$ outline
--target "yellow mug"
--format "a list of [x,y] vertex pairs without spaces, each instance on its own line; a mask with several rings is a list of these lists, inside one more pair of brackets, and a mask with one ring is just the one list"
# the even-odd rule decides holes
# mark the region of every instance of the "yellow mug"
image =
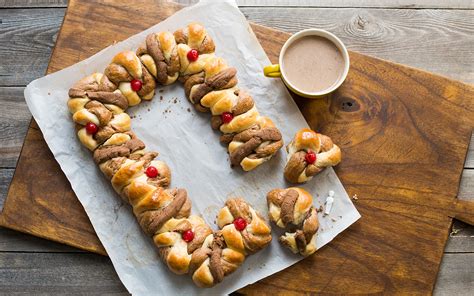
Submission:
[[[275,64],[264,67],[264,76],[272,78],[281,78],[290,90],[301,96],[308,98],[318,98],[334,91],[343,83],[347,76],[350,66],[350,61],[347,49],[340,39],[330,32],[320,29],[306,29],[293,34],[285,43],[282,48],[279,55],[279,64]],[[324,90],[315,92],[309,92],[303,91],[294,86],[285,76],[282,60],[286,50],[289,46],[297,40],[306,36],[317,36],[322,37],[332,42],[339,50],[343,56],[344,64],[344,69],[342,74],[336,82],[330,87]]]

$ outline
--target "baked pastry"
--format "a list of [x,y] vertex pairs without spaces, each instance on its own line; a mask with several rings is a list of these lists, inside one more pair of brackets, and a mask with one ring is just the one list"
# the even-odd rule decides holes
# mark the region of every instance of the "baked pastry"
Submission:
[[304,183],[323,170],[325,167],[337,165],[341,160],[341,150],[329,137],[315,132],[307,128],[303,128],[296,133],[293,140],[287,145],[287,153],[288,151],[287,162],[284,171],[284,175],[287,181],[294,183]]
[[308,256],[316,251],[316,234],[319,227],[317,212],[313,205],[313,200],[311,195],[304,189],[295,187],[284,189],[274,189],[267,194],[267,202],[269,210],[269,219],[278,226],[287,230],[287,232],[279,238],[280,242],[287,247],[294,253],[298,253],[304,256]]
[[198,110],[212,112],[212,127],[222,130],[222,141],[229,144],[232,165],[240,165],[246,171],[254,168],[271,158],[283,145],[281,134],[268,117],[260,116],[250,95],[238,89],[235,68],[228,67],[224,60],[214,56],[214,42],[201,25],[194,23],[173,33],[163,32],[149,34],[136,52],[124,51],[117,54],[102,73],[95,73],[80,80],[70,88],[68,104],[81,143],[93,152],[93,158],[103,173],[111,182],[114,189],[131,207],[143,231],[152,238],[161,258],[175,274],[191,274],[194,282],[201,287],[210,287],[218,283],[242,264],[246,256],[264,248],[271,240],[270,227],[254,209],[241,198],[229,199],[217,218],[220,230],[214,231],[199,217],[191,214],[191,202],[185,189],[170,188],[171,174],[169,167],[163,162],[156,159],[159,153],[146,150],[145,144],[132,132],[130,116],[126,113],[127,108],[138,104],[143,100],[152,100],[156,84],[167,85],[179,80],[183,82],[186,94]]
[[[199,287],[210,287],[222,281],[224,276],[228,275],[235,271],[243,262],[246,256],[254,253],[266,247],[271,241],[271,229],[259,213],[257,213],[243,198],[231,198],[226,201],[226,205],[219,212],[217,218],[217,223],[220,229],[207,237],[200,249],[193,253],[191,271],[193,274],[193,280]],[[205,256],[202,254],[210,254]]]

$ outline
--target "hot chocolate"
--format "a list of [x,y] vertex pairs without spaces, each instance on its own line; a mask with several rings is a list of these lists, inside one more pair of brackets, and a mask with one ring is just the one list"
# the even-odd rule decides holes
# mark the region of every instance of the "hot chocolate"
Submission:
[[301,91],[311,93],[323,91],[329,88],[336,83],[344,72],[345,64],[343,56],[341,52],[334,43],[324,37],[316,36],[304,36],[292,43],[286,50],[283,56],[282,63],[285,78],[295,87]]

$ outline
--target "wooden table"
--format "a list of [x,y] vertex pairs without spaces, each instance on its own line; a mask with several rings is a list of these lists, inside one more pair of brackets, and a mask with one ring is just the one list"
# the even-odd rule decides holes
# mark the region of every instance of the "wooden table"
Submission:
[[[447,1],[443,4],[430,0],[409,1],[405,0],[391,0],[381,5],[369,0],[359,1],[318,1],[319,7],[308,1],[261,0],[257,1],[238,1],[244,14],[254,22],[292,32],[308,27],[320,27],[336,33],[351,49],[420,68],[470,83],[474,82],[474,6],[470,0]],[[4,199],[30,118],[22,93],[24,86],[30,81],[44,74],[56,33],[61,23],[67,2],[55,0],[28,1],[24,0],[0,0],[0,78],[0,100],[3,106],[0,111],[0,208]],[[108,293],[125,292],[113,269],[108,258],[83,252],[64,246],[0,228],[0,292],[47,292],[51,293],[90,292]],[[452,236],[447,245],[435,292],[439,294],[466,294],[474,289],[474,229],[460,223],[455,223]],[[472,144],[466,163],[459,194],[460,198],[474,198],[474,144]]]

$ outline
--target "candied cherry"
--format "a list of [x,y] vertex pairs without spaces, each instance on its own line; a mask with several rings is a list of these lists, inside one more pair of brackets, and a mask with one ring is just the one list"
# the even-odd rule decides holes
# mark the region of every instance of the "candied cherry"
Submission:
[[194,238],[194,232],[190,229],[185,231],[182,234],[182,239],[186,242],[191,242]]
[[86,128],[86,132],[89,134],[93,135],[97,133],[98,131],[98,127],[95,123],[89,122],[88,122],[85,127]]
[[309,150],[308,151],[305,156],[305,158],[306,162],[310,164],[314,164],[316,162],[317,158],[316,153],[312,152],[314,151]]
[[187,57],[190,62],[193,62],[197,60],[199,56],[199,55],[198,51],[194,49],[192,49],[187,53]]
[[145,172],[148,177],[150,178],[154,178],[158,176],[158,170],[157,168],[153,166],[149,166],[146,170]]
[[232,121],[234,117],[232,113],[228,112],[225,112],[221,114],[221,118],[222,122],[226,124],[231,122]]
[[137,79],[133,79],[131,82],[131,86],[132,90],[136,92],[140,90],[142,87],[142,81],[141,81]]
[[233,222],[233,223],[235,227],[238,231],[242,231],[246,228],[247,224],[247,223],[244,218],[238,217]]

